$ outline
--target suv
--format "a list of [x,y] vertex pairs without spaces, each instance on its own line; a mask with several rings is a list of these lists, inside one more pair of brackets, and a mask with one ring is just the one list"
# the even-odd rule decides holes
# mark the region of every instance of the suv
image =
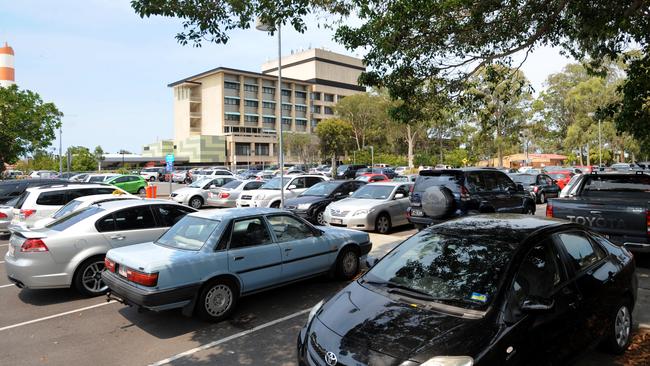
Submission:
[[344,165],[340,165],[337,169],[336,175],[336,179],[354,179],[356,176],[357,170],[364,169],[368,168],[367,167],[366,165],[354,164],[346,164]]
[[494,169],[469,168],[465,169],[421,170],[416,180],[407,213],[410,222],[420,230],[429,225],[434,224],[453,218],[472,214],[493,212],[534,214],[536,207],[534,201],[521,185],[517,185],[504,173]]
[[19,196],[24,193],[27,188],[55,184],[66,184],[67,182],[63,180],[55,179],[25,179],[21,180],[15,180],[4,182],[0,182],[0,204],[5,203]]
[[14,207],[14,217],[12,221],[12,226],[25,227],[30,227],[35,222],[52,214],[64,205],[76,198],[84,196],[103,194],[113,194],[116,190],[122,194],[129,194],[122,189],[112,186],[96,184],[61,184],[30,188],[25,191],[21,196]]
[[317,175],[299,175],[295,176],[284,176],[282,182],[280,177],[276,177],[268,181],[257,190],[249,193],[240,195],[236,202],[236,207],[261,207],[280,208],[281,200],[281,187],[284,186],[284,199],[289,199],[294,198],[311,187],[321,182],[328,180],[328,178]]
[[145,180],[150,181],[152,182],[157,180],[160,181],[164,181],[164,179],[165,169],[160,167],[152,167],[148,168],[145,168],[141,170],[139,175],[145,179]]

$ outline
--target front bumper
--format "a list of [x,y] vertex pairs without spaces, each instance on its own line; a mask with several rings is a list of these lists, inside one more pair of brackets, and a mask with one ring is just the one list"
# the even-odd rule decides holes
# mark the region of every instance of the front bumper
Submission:
[[183,196],[179,196],[171,197],[170,195],[170,200],[184,205],[188,205],[189,197],[190,196],[181,195]]
[[324,218],[327,223],[331,226],[338,227],[343,227],[351,229],[361,230],[366,231],[371,231],[375,230],[375,220],[374,215],[358,216],[352,216],[350,213],[346,216],[341,217],[337,216],[333,216],[327,212],[327,209],[324,214]]
[[107,297],[125,304],[146,308],[155,311],[160,311],[175,308],[183,307],[191,303],[200,288],[201,284],[196,284],[184,286],[167,290],[154,289],[149,289],[145,290],[130,284],[112,272],[104,271],[102,274],[102,279],[109,288]]

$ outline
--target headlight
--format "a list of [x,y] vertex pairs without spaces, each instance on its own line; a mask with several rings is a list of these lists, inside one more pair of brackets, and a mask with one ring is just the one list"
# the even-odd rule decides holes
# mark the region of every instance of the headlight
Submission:
[[311,310],[308,317],[307,324],[310,324],[313,318],[323,305],[324,304],[324,300],[322,300],[314,306]]
[[258,193],[255,197],[256,200],[261,200],[265,198],[265,195],[260,193],[259,195]]
[[297,207],[298,210],[308,210],[310,208],[311,204],[309,203],[305,203],[303,204],[299,204]]
[[473,358],[468,356],[439,356],[430,359],[420,366],[473,366]]
[[366,215],[375,211],[375,209],[361,209],[363,210],[358,210],[352,215],[355,216],[359,216]]

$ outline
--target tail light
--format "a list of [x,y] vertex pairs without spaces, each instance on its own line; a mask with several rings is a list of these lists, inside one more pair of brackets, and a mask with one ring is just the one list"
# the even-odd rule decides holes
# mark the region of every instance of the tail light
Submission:
[[158,273],[151,273],[151,274],[140,272],[129,268],[128,267],[126,271],[128,280],[141,285],[149,287],[153,287],[157,285],[158,277]]
[[115,271],[115,262],[111,260],[107,257],[106,256],[104,261],[105,265],[105,269],[109,271],[114,273]]
[[0,212],[0,219],[4,219],[9,217],[4,213]]
[[33,209],[21,209],[20,211],[20,215],[26,219],[31,216],[37,211]]
[[231,195],[230,194],[226,192],[222,192],[219,194],[219,198],[227,198]]
[[20,251],[23,252],[48,252],[49,250],[47,246],[45,244],[41,239],[27,239],[21,246]]
[[461,201],[469,201],[470,199],[470,193],[468,189],[464,186],[461,186],[460,189],[460,197]]
[[548,203],[546,207],[546,216],[549,217],[554,217],[553,207],[552,204]]
[[647,210],[646,213],[646,218],[647,234],[649,238],[650,236],[650,210]]
[[539,187],[538,186],[534,186],[533,191],[533,192],[537,193],[539,189]]

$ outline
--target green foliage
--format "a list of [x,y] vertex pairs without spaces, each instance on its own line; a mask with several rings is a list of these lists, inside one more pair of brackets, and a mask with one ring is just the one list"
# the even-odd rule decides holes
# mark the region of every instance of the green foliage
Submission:
[[[476,163],[475,159],[470,159],[469,152],[465,149],[456,148],[456,149],[450,151],[445,155],[445,159],[444,161],[445,165],[449,165],[455,167],[459,167],[470,166]],[[467,164],[464,162],[467,161]]]
[[318,160],[318,139],[313,135],[305,133],[284,132],[283,135],[283,145],[285,154],[288,154],[295,157],[299,157],[300,162],[304,164],[312,163]]
[[339,119],[328,119],[320,122],[315,130],[320,141],[320,150],[323,156],[338,158],[342,156],[347,152],[352,150],[353,146],[353,140],[351,137],[353,134],[350,124]]
[[71,171],[92,171],[96,170],[97,166],[97,161],[95,155],[91,153],[89,149],[85,147],[81,146],[72,146],[67,149],[67,153],[71,155],[72,164],[70,168]]
[[338,102],[335,107],[335,111],[339,118],[349,123],[353,130],[356,146],[359,151],[369,145],[376,145],[384,140],[386,131],[385,130],[386,125],[389,120],[388,109],[390,105],[390,101],[386,95],[366,93],[361,93],[349,96]]
[[[394,154],[390,153],[379,152],[375,151],[374,158],[374,164],[387,164],[391,166],[402,166],[406,165],[407,161],[403,155]],[[344,161],[349,164],[355,163],[358,164],[365,164],[370,166],[372,162],[372,158],[371,153],[369,149],[366,149],[354,152],[348,152],[348,159]]]
[[54,140],[56,129],[60,127],[63,114],[51,103],[44,103],[38,94],[28,90],[19,90],[17,85],[4,88],[0,86],[0,172],[4,171],[4,163],[13,163],[21,157],[33,152],[44,149]]
[[36,170],[44,170],[59,171],[59,162],[58,157],[55,157],[54,154],[43,149],[40,149],[33,152],[31,159],[20,160],[16,165],[17,169],[27,173]]

